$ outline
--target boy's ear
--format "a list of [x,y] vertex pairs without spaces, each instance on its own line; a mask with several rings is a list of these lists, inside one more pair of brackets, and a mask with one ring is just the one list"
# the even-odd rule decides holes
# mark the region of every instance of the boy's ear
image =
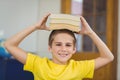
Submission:
[[51,51],[51,46],[48,46],[48,49],[50,53]]
[[76,47],[74,47],[73,50],[73,54],[76,53]]

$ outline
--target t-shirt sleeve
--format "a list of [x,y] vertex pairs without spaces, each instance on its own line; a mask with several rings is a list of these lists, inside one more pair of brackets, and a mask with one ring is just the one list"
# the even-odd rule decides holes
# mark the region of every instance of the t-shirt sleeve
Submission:
[[28,53],[27,56],[26,64],[25,64],[23,69],[27,71],[28,71],[32,72],[34,68],[34,63],[37,57],[37,56],[31,53]]
[[84,77],[87,78],[93,78],[94,73],[95,61],[93,60],[86,60],[84,66],[84,70],[85,74]]

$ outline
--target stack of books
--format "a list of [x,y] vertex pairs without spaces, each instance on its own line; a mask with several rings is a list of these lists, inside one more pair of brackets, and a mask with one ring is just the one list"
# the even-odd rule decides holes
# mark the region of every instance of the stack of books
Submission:
[[79,32],[80,30],[80,18],[81,17],[67,14],[51,14],[49,18],[50,22],[49,21],[49,26],[50,30],[62,29],[66,29],[70,30],[74,32]]

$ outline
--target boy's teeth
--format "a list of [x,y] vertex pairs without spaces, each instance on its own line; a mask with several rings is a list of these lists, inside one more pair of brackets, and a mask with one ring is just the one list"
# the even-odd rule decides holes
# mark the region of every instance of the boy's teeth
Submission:
[[67,54],[58,54],[63,57],[67,56]]

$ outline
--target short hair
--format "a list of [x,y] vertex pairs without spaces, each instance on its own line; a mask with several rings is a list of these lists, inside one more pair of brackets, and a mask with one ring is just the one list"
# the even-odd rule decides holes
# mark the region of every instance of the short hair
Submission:
[[50,33],[49,37],[49,41],[48,42],[49,46],[52,46],[52,43],[56,35],[60,33],[64,33],[68,34],[72,37],[73,37],[74,40],[73,41],[74,47],[76,44],[76,40],[75,36],[73,32],[67,29],[60,29],[58,30],[54,30]]

